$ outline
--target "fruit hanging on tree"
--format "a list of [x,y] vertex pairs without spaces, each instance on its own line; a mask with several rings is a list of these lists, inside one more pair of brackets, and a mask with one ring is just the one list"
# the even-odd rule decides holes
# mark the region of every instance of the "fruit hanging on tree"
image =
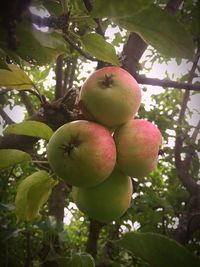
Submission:
[[68,184],[81,187],[88,187],[96,185],[102,182],[110,175],[114,168],[116,161],[116,150],[114,141],[109,131],[104,127],[96,123],[84,120],[79,120],[67,123],[59,128],[53,135],[50,140],[47,149],[47,156],[50,165],[57,175],[67,182]]
[[150,174],[157,166],[159,151],[162,141],[162,136],[158,128],[154,124],[149,121],[142,119],[132,119],[125,124],[119,127],[114,133],[113,137],[115,141],[117,152],[117,162],[118,166],[124,173],[133,177],[143,177]]
[[125,70],[119,67],[113,66],[105,67],[93,72],[86,80],[83,84],[80,93],[79,101],[83,114],[89,115],[95,121],[109,128],[116,127],[126,122],[130,119],[135,116],[140,106],[141,100],[141,90],[136,80]]
[[96,220],[107,223],[117,219],[123,215],[126,212],[130,205],[133,191],[131,178],[127,176],[117,169],[115,169],[112,173],[105,181],[94,187],[87,188],[83,188],[73,187],[72,190],[72,196],[74,201],[77,206],[83,213]]

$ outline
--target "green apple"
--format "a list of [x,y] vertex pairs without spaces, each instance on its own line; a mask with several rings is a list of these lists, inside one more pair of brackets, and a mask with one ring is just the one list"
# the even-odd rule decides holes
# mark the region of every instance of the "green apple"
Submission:
[[116,150],[114,141],[109,131],[104,127],[96,123],[84,120],[79,120],[67,123],[59,128],[52,136],[47,147],[47,155],[49,163],[55,173],[69,184],[80,187],[88,187],[96,185],[102,182],[110,175],[114,168],[116,161]]
[[125,70],[119,67],[113,66],[109,67],[105,67],[93,72],[86,80],[83,84],[80,91],[79,98],[79,104],[82,111],[84,115],[84,113],[95,121],[109,128],[114,128],[124,123],[130,119],[134,117],[138,110],[141,102],[141,90],[136,80]]
[[162,137],[160,131],[154,124],[149,121],[142,119],[132,119],[126,123],[115,130],[113,137],[115,141],[117,152],[117,162],[118,166],[124,173],[133,177],[143,177],[150,174],[157,166],[159,151],[162,141]]
[[131,200],[133,191],[131,178],[122,173],[121,171],[115,168],[111,175],[103,182],[98,185],[94,187],[87,188],[83,188],[73,187],[72,190],[72,196],[75,203],[80,210],[91,218],[95,219],[101,222],[110,222],[119,218],[126,212],[130,205]]

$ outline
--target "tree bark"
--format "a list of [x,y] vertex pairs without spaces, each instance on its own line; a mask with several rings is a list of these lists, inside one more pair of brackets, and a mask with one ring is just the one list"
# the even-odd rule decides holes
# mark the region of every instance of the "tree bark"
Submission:
[[89,232],[88,239],[86,245],[86,252],[90,253],[93,257],[95,259],[97,255],[97,248],[99,235],[102,228],[104,224],[101,223],[95,220],[90,219]]

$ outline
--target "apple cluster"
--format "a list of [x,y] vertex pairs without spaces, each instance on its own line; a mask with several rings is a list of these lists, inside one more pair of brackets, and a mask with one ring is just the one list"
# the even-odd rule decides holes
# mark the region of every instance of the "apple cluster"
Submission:
[[79,209],[88,216],[101,222],[109,222],[118,218],[124,214],[130,206],[133,190],[131,177],[139,178],[149,175],[157,166],[159,150],[162,141],[162,137],[158,128],[151,122],[144,119],[136,119],[135,116],[141,104],[141,90],[136,80],[125,70],[119,67],[111,66],[95,71],[87,78],[83,84],[79,94],[79,101],[80,107],[85,119],[82,119],[67,123],[59,128],[53,135],[50,140],[47,149],[47,155],[50,166],[58,176],[72,186],[72,196],[74,201]]

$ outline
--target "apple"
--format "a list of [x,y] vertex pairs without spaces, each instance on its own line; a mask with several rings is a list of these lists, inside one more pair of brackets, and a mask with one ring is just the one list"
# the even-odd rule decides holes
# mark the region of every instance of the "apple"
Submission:
[[86,79],[81,88],[79,96],[79,105],[83,113],[91,119],[109,128],[114,128],[124,123],[130,119],[130,118],[134,117],[138,110],[141,102],[141,90],[136,80],[125,70],[119,67],[113,66],[109,66],[95,71]]
[[130,205],[133,191],[131,178],[122,173],[121,171],[115,168],[111,175],[103,182],[98,185],[94,187],[87,188],[83,188],[73,187],[72,190],[72,197],[75,203],[79,209],[81,211],[89,217],[99,221],[99,222],[103,222],[107,223],[117,219],[123,215],[126,212]]
[[50,140],[47,147],[47,153],[48,161],[51,167],[57,175],[71,185],[82,187],[87,187],[96,185],[105,180],[110,175],[114,168],[116,161],[116,150],[114,141],[108,129],[96,123],[84,120],[79,120],[67,123],[66,123],[55,131]]
[[132,119],[126,123],[115,130],[113,137],[115,141],[117,152],[117,163],[119,168],[126,174],[136,178],[141,177],[148,175],[156,168],[158,160],[159,150],[161,146],[162,140],[162,136],[159,129],[155,125],[149,121],[142,119]]

